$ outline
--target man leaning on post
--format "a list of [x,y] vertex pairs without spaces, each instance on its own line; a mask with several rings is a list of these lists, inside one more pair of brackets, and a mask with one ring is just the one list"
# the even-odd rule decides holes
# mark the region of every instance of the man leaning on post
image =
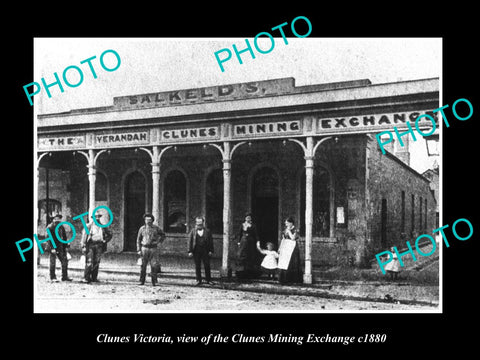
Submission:
[[141,256],[142,260],[139,285],[144,285],[146,277],[146,270],[148,263],[150,265],[152,285],[156,287],[158,275],[160,271],[160,253],[158,247],[159,244],[164,241],[165,235],[158,225],[153,224],[154,216],[148,213],[143,216],[145,224],[139,229],[137,237],[137,253]]

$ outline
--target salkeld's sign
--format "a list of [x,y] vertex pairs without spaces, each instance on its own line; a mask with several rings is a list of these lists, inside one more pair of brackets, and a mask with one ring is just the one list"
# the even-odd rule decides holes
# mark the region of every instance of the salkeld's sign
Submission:
[[294,78],[284,78],[280,79],[254,82],[231,84],[209,87],[162,92],[119,97],[114,97],[114,106],[118,108],[125,109],[148,107],[160,107],[184,105],[240,99],[273,96],[288,93],[295,91],[294,82]]

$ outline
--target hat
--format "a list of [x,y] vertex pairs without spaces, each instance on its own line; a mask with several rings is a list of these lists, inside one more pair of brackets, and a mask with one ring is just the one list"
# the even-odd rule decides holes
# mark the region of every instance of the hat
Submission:
[[152,221],[155,221],[155,219],[153,215],[154,214],[146,213],[143,215],[143,219],[146,219],[144,218],[148,217],[152,218]]

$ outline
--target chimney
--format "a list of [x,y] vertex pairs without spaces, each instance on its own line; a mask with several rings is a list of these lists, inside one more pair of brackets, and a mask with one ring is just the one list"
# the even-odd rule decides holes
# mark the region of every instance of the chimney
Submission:
[[394,149],[394,155],[403,162],[407,165],[410,166],[410,156],[409,145],[410,141],[409,137],[405,137],[401,139],[404,145],[405,146],[401,146],[399,142],[395,140]]

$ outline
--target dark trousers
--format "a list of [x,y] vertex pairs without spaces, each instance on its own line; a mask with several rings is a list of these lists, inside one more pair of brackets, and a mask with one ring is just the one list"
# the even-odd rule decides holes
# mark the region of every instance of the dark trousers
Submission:
[[203,262],[205,270],[205,279],[208,283],[211,279],[210,262],[210,255],[209,257],[208,252],[204,247],[200,247],[196,246],[193,252],[193,258],[195,263],[196,279],[199,282],[203,281],[202,280],[201,269],[201,263]]
[[152,284],[156,285],[157,281],[158,274],[160,271],[160,252],[158,248],[150,248],[142,247],[141,251],[142,255],[142,262],[140,274],[140,282],[144,283],[146,278],[146,273],[147,265],[150,264]]
[[97,281],[98,274],[101,257],[102,253],[103,245],[102,243],[89,243],[86,248],[86,261],[84,275],[85,280],[89,282],[92,281]]
[[67,270],[68,266],[68,262],[66,252],[66,250],[58,248],[56,250],[56,254],[54,254],[50,252],[49,260],[50,260],[49,264],[50,278],[51,280],[56,279],[55,269],[56,267],[56,258],[58,257],[59,260],[61,265],[62,276],[62,280],[64,280],[68,278]]

